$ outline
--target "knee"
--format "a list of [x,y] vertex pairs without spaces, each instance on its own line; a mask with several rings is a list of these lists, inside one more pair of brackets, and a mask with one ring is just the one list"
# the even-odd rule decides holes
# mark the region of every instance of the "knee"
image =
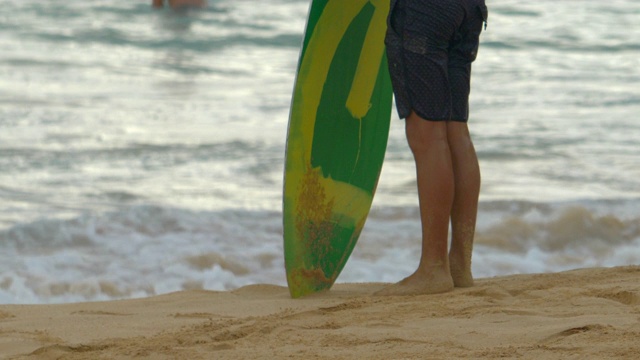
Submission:
[[448,140],[446,122],[440,121],[432,121],[423,119],[414,113],[406,118],[406,135],[409,147],[414,154],[423,153],[431,150],[432,149],[446,148],[448,145]]
[[409,147],[414,154],[421,154],[432,151],[441,149],[445,150],[448,145],[446,136],[434,136],[422,134],[407,134],[407,139]]
[[463,149],[473,147],[473,145],[467,124],[462,122],[452,122],[447,123],[447,137],[449,145],[452,149],[456,148]]

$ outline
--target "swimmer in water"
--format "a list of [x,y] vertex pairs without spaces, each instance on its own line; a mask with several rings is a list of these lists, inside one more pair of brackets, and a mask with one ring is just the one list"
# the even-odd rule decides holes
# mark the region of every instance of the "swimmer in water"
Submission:
[[[170,7],[175,9],[178,8],[189,7],[202,8],[206,6],[206,0],[167,0]],[[165,1],[163,0],[152,0],[152,6],[156,8],[163,8]]]

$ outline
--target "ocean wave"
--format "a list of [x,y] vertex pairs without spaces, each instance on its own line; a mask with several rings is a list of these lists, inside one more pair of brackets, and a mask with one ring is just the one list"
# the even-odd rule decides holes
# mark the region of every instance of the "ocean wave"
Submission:
[[[157,206],[134,206],[121,210],[63,220],[45,219],[18,225],[0,232],[0,297],[6,302],[53,302],[98,300],[144,296],[189,289],[227,290],[254,283],[285,285],[283,254],[281,213],[277,211],[226,210],[222,211],[197,211]],[[542,203],[515,201],[483,202],[480,208],[473,267],[477,277],[525,273],[557,271],[588,266],[614,266],[640,263],[640,234],[639,199],[561,203]],[[374,207],[354,252],[338,281],[345,282],[396,281],[409,274],[417,264],[420,246],[420,223],[417,207]]]

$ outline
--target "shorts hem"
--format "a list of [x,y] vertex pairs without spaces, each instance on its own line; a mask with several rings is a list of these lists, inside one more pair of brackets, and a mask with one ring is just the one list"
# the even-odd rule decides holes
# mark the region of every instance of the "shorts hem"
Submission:
[[406,119],[411,113],[412,112],[416,113],[418,116],[424,120],[428,121],[441,122],[445,121],[464,122],[468,122],[468,119],[455,118],[447,117],[436,117],[424,116],[424,114],[418,111],[414,110],[412,110],[408,115],[404,116],[400,116],[400,120]]

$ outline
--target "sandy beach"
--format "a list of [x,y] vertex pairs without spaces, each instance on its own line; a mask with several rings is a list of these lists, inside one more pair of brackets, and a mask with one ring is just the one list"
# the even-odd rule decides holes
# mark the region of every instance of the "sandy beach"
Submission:
[[518,275],[477,280],[474,287],[437,295],[397,297],[378,297],[371,295],[386,285],[377,283],[337,284],[331,291],[296,300],[290,299],[287,288],[270,285],[253,285],[227,292],[187,291],[140,299],[116,301],[51,305],[0,305],[0,359],[280,359],[284,358],[329,359],[444,359],[467,358],[578,359],[640,359],[640,266],[584,269],[552,274]]

